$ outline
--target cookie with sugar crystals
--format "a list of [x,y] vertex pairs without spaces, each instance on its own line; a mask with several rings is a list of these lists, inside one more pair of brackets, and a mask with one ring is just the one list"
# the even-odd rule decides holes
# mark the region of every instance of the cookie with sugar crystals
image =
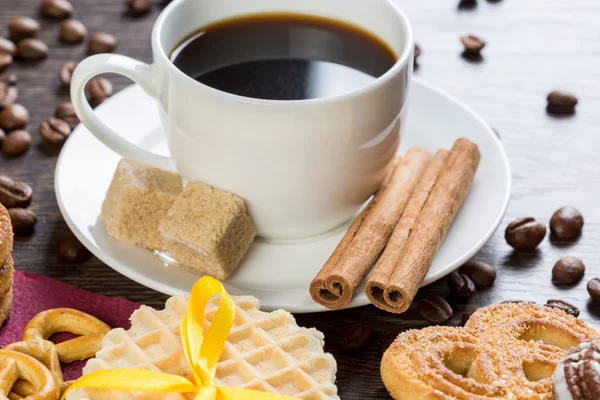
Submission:
[[[283,310],[268,313],[260,310],[258,300],[250,296],[232,296],[235,306],[235,320],[223,350],[216,374],[216,385],[267,391],[309,400],[339,400],[335,379],[337,367],[335,359],[323,350],[324,336],[318,330],[299,327],[291,314]],[[181,296],[168,299],[165,309],[158,311],[144,305],[131,315],[132,326],[129,330],[115,329],[106,335],[96,357],[88,361],[83,371],[84,375],[97,371],[118,368],[142,368],[180,375],[191,380],[191,371],[183,352],[179,331],[181,322],[188,305],[188,298]],[[67,396],[67,400],[93,400],[108,399],[115,400],[162,399],[170,400],[193,399],[193,394],[161,394],[90,390],[74,390]],[[206,307],[205,317],[208,324],[214,318],[219,301],[215,298]]]
[[13,248],[13,234],[11,221],[7,209],[0,203],[0,267],[4,266],[7,263]]

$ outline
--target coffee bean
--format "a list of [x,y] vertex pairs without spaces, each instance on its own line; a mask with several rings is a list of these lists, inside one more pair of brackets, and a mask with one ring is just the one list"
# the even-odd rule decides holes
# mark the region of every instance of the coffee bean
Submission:
[[475,285],[477,289],[485,288],[491,286],[494,282],[496,278],[496,270],[491,266],[485,263],[478,261],[469,261],[459,268],[459,273],[468,276],[472,280]]
[[531,217],[523,217],[515,220],[508,225],[505,232],[505,238],[508,244],[516,250],[523,251],[530,251],[535,249],[543,240],[546,234],[546,226]]
[[80,121],[76,114],[72,102],[66,102],[61,104],[57,108],[55,112],[55,117],[60,119],[68,123],[71,129],[76,129],[75,128],[80,122]]
[[27,38],[31,38],[36,36],[40,30],[40,24],[35,20],[31,18],[27,17],[14,17],[9,23],[8,28],[10,37],[13,41],[17,42],[23,39]]
[[470,297],[476,290],[475,284],[473,282],[467,275],[461,274],[457,271],[454,271],[448,276],[447,281],[448,286],[451,293],[459,297],[466,298]]
[[559,309],[572,316],[577,317],[581,314],[578,308],[573,305],[562,300],[551,299],[546,302],[545,306],[547,307]]
[[415,44],[414,47],[414,61],[415,65],[418,61],[419,56],[420,58],[421,53],[421,49],[419,45],[417,44]]
[[600,279],[598,278],[592,278],[587,284],[587,290],[589,294],[593,301],[600,302]]
[[68,20],[63,22],[60,26],[60,31],[59,36],[62,42],[74,44],[82,42],[87,35],[88,31],[85,25],[81,22],[77,20],[73,19]]
[[572,285],[580,281],[583,277],[585,273],[585,266],[581,259],[576,257],[568,256],[560,259],[554,266],[552,272],[552,278],[554,283],[558,285]]
[[91,80],[88,84],[87,89],[89,95],[91,99],[105,99],[109,97],[113,94],[113,87],[110,81],[104,78],[95,78]]
[[51,144],[62,144],[67,139],[71,132],[71,128],[69,124],[61,119],[55,118],[50,118],[41,124],[39,128],[39,132],[42,138],[47,142]]
[[478,309],[473,309],[475,310],[467,310],[462,313],[461,319],[461,323],[463,326],[467,323],[470,318]]
[[573,114],[575,111],[575,107],[578,103],[577,97],[569,93],[562,91],[556,90],[547,95],[547,101],[548,103],[547,108],[547,112],[551,114]]
[[380,336],[380,354],[383,355],[391,345],[394,342],[401,332],[386,332]]
[[19,234],[31,232],[33,228],[37,221],[37,216],[33,211],[23,208],[9,208],[8,211],[11,221],[14,233]]
[[91,256],[91,254],[87,248],[81,244],[77,238],[71,234],[60,238],[57,249],[57,255],[60,261],[67,263],[82,263],[88,260]]
[[351,351],[356,351],[361,350],[366,347],[369,343],[371,339],[373,333],[372,329],[357,324],[353,324],[353,325],[346,327],[341,333],[339,337],[339,343],[340,347],[344,350]]
[[22,182],[17,182],[4,175],[0,175],[0,204],[7,208],[22,207],[26,207],[31,203],[33,192],[30,186]]
[[28,110],[23,106],[17,103],[9,105],[0,113],[0,127],[6,131],[10,131],[22,128],[26,126],[30,118]]
[[21,58],[27,60],[40,60],[46,58],[48,54],[48,49],[47,45],[43,42],[37,39],[30,38],[28,39],[24,39],[19,42],[17,48],[17,55]]
[[0,37],[0,53],[7,53],[11,55],[15,55],[16,51],[16,45],[10,40],[6,38],[2,37]]
[[2,144],[2,149],[6,155],[11,156],[18,156],[23,154],[29,150],[32,140],[30,135],[27,131],[21,130],[14,130],[7,135]]
[[472,35],[469,35],[461,37],[461,41],[465,48],[465,53],[472,55],[476,55],[480,54],[481,50],[485,47],[486,43],[481,39],[476,36]]
[[476,7],[477,5],[477,0],[460,0],[459,3],[458,8],[461,9],[471,9]]
[[59,71],[59,80],[61,84],[65,87],[69,87],[71,82],[72,76],[73,73],[79,62],[75,61],[68,61],[64,63]]
[[450,320],[453,315],[453,311],[450,305],[442,297],[435,295],[427,295],[420,300],[418,308],[420,314],[425,320],[431,324],[438,325],[444,324]]
[[126,2],[128,9],[131,13],[135,15],[139,15],[144,14],[151,10],[152,4],[152,0],[127,0]]
[[13,57],[11,54],[7,53],[0,53],[0,72],[7,68],[9,66],[13,63]]
[[41,13],[48,18],[61,19],[70,17],[73,13],[74,9],[72,5],[69,1],[65,0],[43,0],[41,7]]
[[14,86],[10,86],[4,83],[0,82],[0,110],[2,110],[8,106],[15,103],[18,99],[18,89]]
[[91,55],[103,53],[111,53],[115,50],[117,43],[115,37],[107,33],[96,33],[89,38],[88,45],[88,53]]
[[15,86],[18,80],[16,74],[3,74],[1,75],[0,76],[0,82],[10,86]]
[[563,207],[554,213],[550,221],[550,229],[555,238],[562,240],[571,240],[580,235],[584,224],[584,220],[582,214],[576,209],[572,207]]
[[100,105],[109,98],[105,97],[100,97],[98,98],[92,98],[90,102],[91,105],[94,109]]

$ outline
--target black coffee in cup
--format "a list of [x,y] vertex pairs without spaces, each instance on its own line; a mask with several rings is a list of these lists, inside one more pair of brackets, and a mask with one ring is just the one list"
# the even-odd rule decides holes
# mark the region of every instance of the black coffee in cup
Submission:
[[206,85],[222,91],[246,97],[275,100],[301,100],[340,95],[362,88],[387,72],[397,62],[397,56],[388,45],[372,33],[360,27],[338,20],[299,14],[260,14],[224,20],[200,29],[181,42],[171,53],[171,61],[185,74]]

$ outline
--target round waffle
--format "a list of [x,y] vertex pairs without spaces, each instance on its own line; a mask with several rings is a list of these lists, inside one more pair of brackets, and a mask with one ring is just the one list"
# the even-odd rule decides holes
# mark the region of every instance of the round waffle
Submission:
[[552,376],[558,362],[568,349],[596,337],[598,333],[583,322],[559,310],[528,303],[494,305],[477,311],[469,320],[464,328],[442,327],[432,327],[420,330],[414,330],[401,334],[385,353],[381,366],[381,373],[385,385],[395,399],[426,400],[481,400],[502,398],[524,400],[552,400],[553,383]]

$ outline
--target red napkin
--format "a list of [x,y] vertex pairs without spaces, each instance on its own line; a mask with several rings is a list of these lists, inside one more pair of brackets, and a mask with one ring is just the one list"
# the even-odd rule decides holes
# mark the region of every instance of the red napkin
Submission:
[[[140,307],[140,304],[119,298],[113,298],[89,292],[62,282],[39,275],[19,271],[15,271],[13,290],[14,296],[11,314],[0,331],[0,347],[21,340],[24,328],[31,319],[39,312],[54,308],[73,308],[95,316],[114,328],[121,327],[128,329],[130,325],[129,318],[133,311]],[[62,366],[65,380],[76,379],[81,376],[81,370],[86,363],[82,361]]]

